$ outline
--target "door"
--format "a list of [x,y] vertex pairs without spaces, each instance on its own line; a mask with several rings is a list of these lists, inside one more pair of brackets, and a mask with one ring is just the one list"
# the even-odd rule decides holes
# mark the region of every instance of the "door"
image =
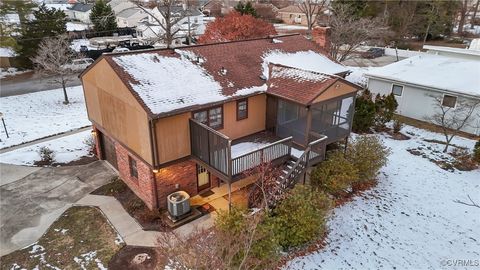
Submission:
[[113,141],[102,133],[100,133],[101,138],[102,150],[102,158],[108,162],[114,167],[118,169],[117,159],[116,154],[115,146]]
[[198,192],[202,191],[206,189],[210,188],[210,175],[208,171],[202,166],[198,164],[197,165],[197,188]]

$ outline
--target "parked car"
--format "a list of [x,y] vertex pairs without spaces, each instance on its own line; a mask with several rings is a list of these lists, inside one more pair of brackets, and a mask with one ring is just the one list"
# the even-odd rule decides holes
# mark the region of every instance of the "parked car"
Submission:
[[383,56],[385,52],[385,50],[381,48],[371,48],[361,54],[363,58],[371,59]]
[[78,59],[72,60],[72,62],[68,64],[61,66],[65,69],[68,69],[74,71],[82,71],[85,69],[95,61],[91,58],[80,58],[82,59]]

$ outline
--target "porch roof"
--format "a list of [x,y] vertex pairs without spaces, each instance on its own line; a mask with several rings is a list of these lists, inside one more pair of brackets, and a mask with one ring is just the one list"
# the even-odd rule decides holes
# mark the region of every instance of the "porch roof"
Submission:
[[[270,66],[270,74],[267,93],[273,95],[307,106],[313,103],[316,99],[319,96],[338,81],[349,83],[345,80],[338,76],[315,72],[281,65],[275,64]],[[359,89],[358,85],[351,84],[357,89]]]

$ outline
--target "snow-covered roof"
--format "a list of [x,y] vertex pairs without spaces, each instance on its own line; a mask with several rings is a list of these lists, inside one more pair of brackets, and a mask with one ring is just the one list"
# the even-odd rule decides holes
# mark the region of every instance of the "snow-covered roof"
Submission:
[[432,89],[476,96],[480,97],[480,61],[457,58],[437,55],[426,54],[416,56],[382,67],[377,68],[369,71],[364,75],[367,77],[373,77],[416,85]]
[[74,31],[83,31],[88,29],[89,28],[87,24],[72,22],[68,22],[67,21],[66,26],[67,31],[71,32]]
[[317,52],[309,50],[310,51],[303,51],[292,53],[288,53],[280,51],[271,51],[265,54],[263,58],[264,60],[263,68],[264,76],[268,78],[268,63],[277,64],[292,67],[299,69],[311,71],[319,73],[332,74],[337,74],[346,72],[350,71],[346,67],[331,60],[325,56]]
[[480,51],[478,50],[471,50],[462,48],[458,48],[441,46],[424,45],[423,48],[429,51],[436,52],[445,52],[459,54],[469,55],[476,56],[480,56]]

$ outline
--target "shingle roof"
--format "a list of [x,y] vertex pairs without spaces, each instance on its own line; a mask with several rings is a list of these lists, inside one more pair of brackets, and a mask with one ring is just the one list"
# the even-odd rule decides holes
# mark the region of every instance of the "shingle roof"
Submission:
[[[144,51],[134,51],[118,54],[105,54],[101,57],[106,60],[154,119],[160,117],[194,109],[215,102],[224,102],[228,100],[265,92],[267,90],[268,64],[281,64],[291,66],[292,62],[296,68],[306,69],[319,73],[341,74],[349,71],[343,66],[335,63],[323,55],[324,51],[311,41],[299,35],[289,35],[280,37],[268,38],[184,47],[177,49],[159,49]],[[300,59],[302,63],[295,63],[295,58]],[[195,84],[206,86],[196,89]],[[126,55],[138,57],[127,59]],[[191,73],[197,74],[191,78]],[[171,83],[165,81],[176,81]]]
[[91,4],[76,3],[71,7],[68,9],[81,12],[86,12],[92,9],[93,5]]

